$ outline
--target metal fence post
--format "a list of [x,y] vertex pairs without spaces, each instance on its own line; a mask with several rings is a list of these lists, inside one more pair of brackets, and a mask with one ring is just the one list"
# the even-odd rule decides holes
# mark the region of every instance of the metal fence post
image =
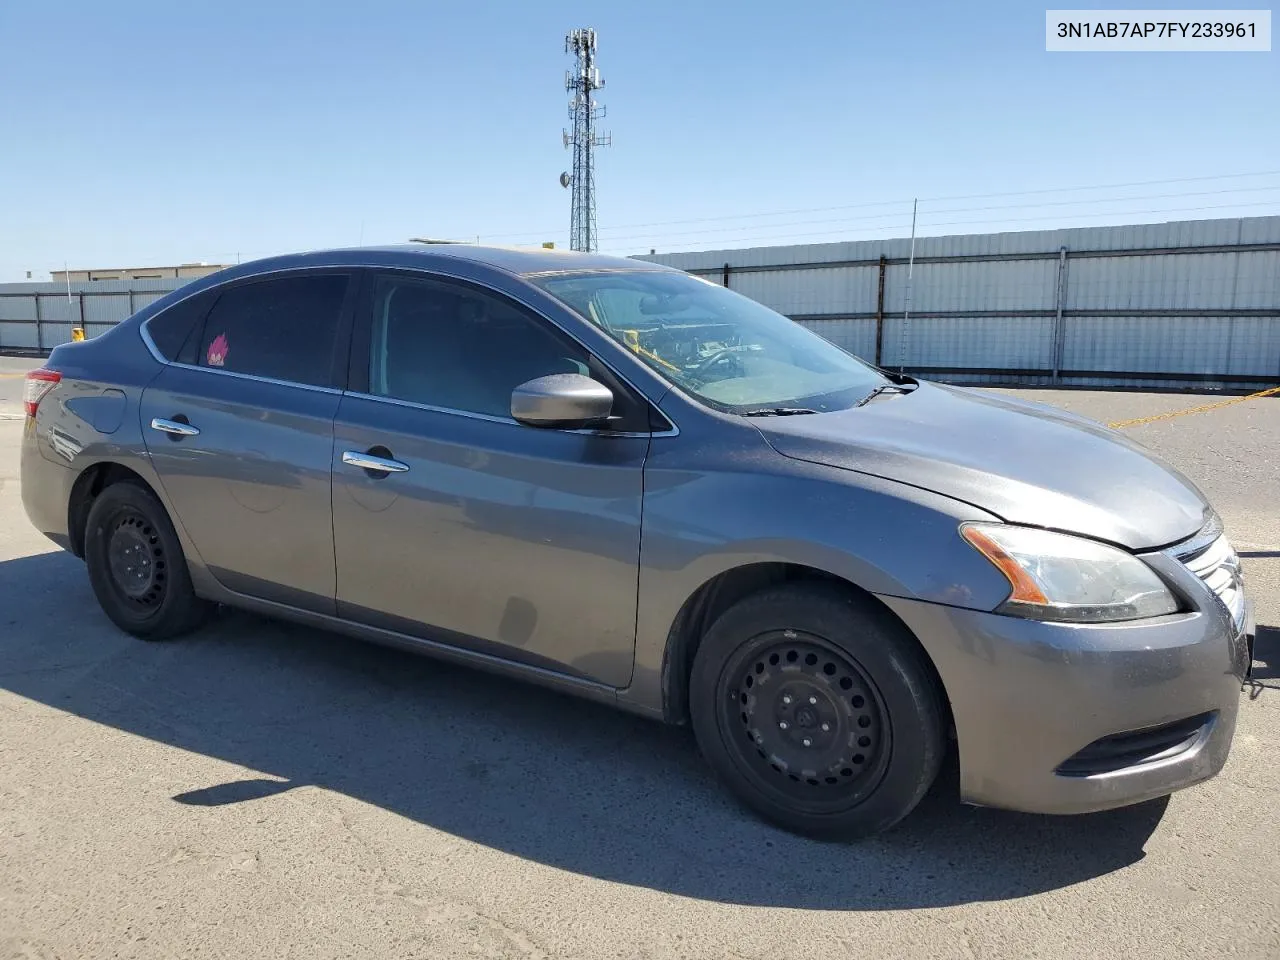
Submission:
[[884,300],[887,257],[882,254],[879,259],[878,287],[877,291],[874,364],[878,367],[882,366],[884,321]]
[[77,326],[73,326],[72,333],[72,341],[80,341],[84,340],[86,336],[85,323],[85,296],[84,292],[80,292],[78,296],[79,310],[79,322]]
[[730,264],[726,262],[723,266],[722,275],[722,286],[726,288],[730,286],[729,280],[730,276]]
[[1064,244],[1059,251],[1059,255],[1055,301],[1055,316],[1052,337],[1052,380],[1056,385],[1061,379],[1061,369],[1065,343],[1064,314],[1067,286],[1067,248]]

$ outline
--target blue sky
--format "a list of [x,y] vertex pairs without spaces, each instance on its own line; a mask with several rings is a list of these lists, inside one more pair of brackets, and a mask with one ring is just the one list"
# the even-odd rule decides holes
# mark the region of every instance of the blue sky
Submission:
[[[566,119],[564,32],[575,26],[595,26],[613,146],[602,153],[597,174],[602,250],[622,253],[907,235],[912,197],[921,197],[922,234],[1280,213],[1280,54],[1051,54],[1044,51],[1044,6],[1027,3],[718,3],[440,2],[225,0],[210,4],[5,0],[0,6],[0,280],[45,279],[51,268],[245,259],[291,249],[397,241],[416,235],[567,245],[569,196],[556,181],[570,160],[559,139]],[[1265,172],[1262,176],[1018,195],[1014,192]]]

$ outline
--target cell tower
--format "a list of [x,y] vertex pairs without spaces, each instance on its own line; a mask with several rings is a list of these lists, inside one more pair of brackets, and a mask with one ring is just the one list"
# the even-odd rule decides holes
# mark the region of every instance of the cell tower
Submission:
[[566,172],[560,175],[561,186],[571,189],[571,217],[570,246],[572,250],[594,252],[597,247],[597,236],[594,170],[594,148],[611,144],[610,136],[595,133],[595,123],[606,115],[605,107],[594,102],[592,92],[605,86],[595,62],[597,40],[594,28],[573,29],[565,38],[565,51],[575,57],[574,69],[566,73],[566,90],[574,94],[569,102],[569,115],[573,129],[563,131],[564,146],[573,150],[572,173]]

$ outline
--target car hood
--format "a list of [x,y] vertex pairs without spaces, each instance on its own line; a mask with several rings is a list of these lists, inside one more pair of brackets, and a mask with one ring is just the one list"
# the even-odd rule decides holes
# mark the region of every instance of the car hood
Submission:
[[1010,522],[1071,532],[1139,549],[1168,545],[1193,535],[1207,522],[1212,511],[1200,490],[1171,466],[1127,438],[1095,422],[1045,405],[962,388],[922,383],[908,395],[888,394],[863,407],[833,413],[766,418],[755,422],[769,444],[783,456],[896,480],[967,502]]

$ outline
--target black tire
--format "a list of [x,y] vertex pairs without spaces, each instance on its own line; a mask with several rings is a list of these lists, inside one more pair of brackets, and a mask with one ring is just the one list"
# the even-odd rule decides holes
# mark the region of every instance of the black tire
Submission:
[[890,828],[913,810],[934,782],[946,752],[944,700],[930,663],[906,628],[871,599],[836,585],[813,583],[773,587],[739,601],[716,620],[697,649],[690,679],[691,721],[702,753],[735,795],[759,815],[789,830],[822,839],[848,840],[874,835]]
[[124,481],[109,486],[100,493],[89,510],[85,534],[85,559],[91,586],[106,615],[122,630],[144,640],[164,640],[179,637],[201,626],[213,606],[195,595],[181,545],[163,506],[151,491],[137,483]]

